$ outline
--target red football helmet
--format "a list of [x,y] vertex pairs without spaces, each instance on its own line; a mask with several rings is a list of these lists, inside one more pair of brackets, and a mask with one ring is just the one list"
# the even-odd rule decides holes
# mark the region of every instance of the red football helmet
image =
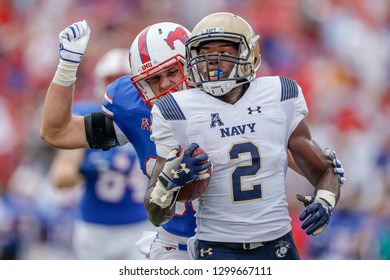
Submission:
[[[184,70],[186,66],[185,51],[185,44],[189,37],[190,33],[187,29],[177,23],[164,22],[151,25],[138,34],[130,49],[130,66],[134,76],[131,77],[131,81],[137,89],[145,103],[151,107],[153,100],[172,92],[188,88],[188,82]],[[172,67],[177,66],[179,70],[180,78],[177,83],[173,85],[168,89],[161,92],[154,92],[149,84],[151,77],[162,72],[174,68]]]

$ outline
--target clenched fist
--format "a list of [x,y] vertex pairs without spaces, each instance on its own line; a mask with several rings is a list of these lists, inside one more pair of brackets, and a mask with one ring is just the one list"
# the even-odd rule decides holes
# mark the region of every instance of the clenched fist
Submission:
[[65,29],[59,33],[59,45],[60,57],[62,60],[74,63],[80,63],[86,49],[89,40],[90,34],[90,29],[86,21],[84,20],[75,23],[69,26]]
[[60,60],[57,69],[56,73],[53,79],[53,83],[66,87],[72,85],[76,80],[76,76],[78,67],[83,57],[87,47],[90,36],[90,29],[86,21],[84,20],[72,24],[59,33],[59,48]]

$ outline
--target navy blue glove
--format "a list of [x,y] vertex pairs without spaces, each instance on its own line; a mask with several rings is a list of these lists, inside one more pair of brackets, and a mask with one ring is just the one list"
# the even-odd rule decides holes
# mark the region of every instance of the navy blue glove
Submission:
[[194,157],[191,156],[195,149],[199,147],[198,144],[192,143],[184,149],[180,155],[176,155],[180,152],[176,149],[172,150],[169,154],[163,169],[159,175],[156,185],[151,193],[151,197],[150,202],[154,203],[163,208],[171,206],[175,198],[174,193],[186,184],[198,179],[204,179],[211,175],[205,172],[212,164],[208,160],[208,155],[205,153],[201,153]]
[[[331,192],[320,190],[316,197],[310,196],[306,196],[296,195],[297,199],[303,203],[306,208],[299,217],[300,220],[304,222],[301,227],[305,230],[308,235],[316,235],[324,231],[328,225],[330,220],[331,215],[335,204],[333,194]],[[325,191],[327,193],[322,196],[322,195]]]
[[[306,233],[309,235],[316,235],[324,231],[329,223],[332,212],[335,206],[335,194],[325,190],[319,190],[316,197],[310,196],[304,196],[297,194],[296,196],[299,201],[303,203],[306,208],[298,218],[302,221],[306,221],[301,225],[302,229],[306,229]],[[331,160],[334,167],[333,169],[334,173],[338,175],[340,184],[342,185],[346,182],[344,169],[340,161],[336,157],[336,153],[332,150],[326,147],[325,152],[330,160]]]
[[[208,160],[208,156],[205,152],[194,157],[191,156],[195,149],[199,147],[197,143],[193,143],[187,146],[181,155],[177,156],[179,150],[172,150],[167,159],[164,167],[158,178],[158,179],[167,190],[171,190],[180,187],[197,179],[199,175],[197,173],[201,173],[211,167],[211,164]],[[205,163],[201,164],[202,161],[206,161]]]

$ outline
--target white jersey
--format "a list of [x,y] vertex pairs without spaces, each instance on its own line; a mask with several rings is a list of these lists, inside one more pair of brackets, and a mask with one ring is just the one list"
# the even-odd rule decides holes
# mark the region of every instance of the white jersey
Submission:
[[213,166],[213,172],[208,188],[199,200],[199,207],[197,211],[197,221],[196,238],[201,240],[227,242],[259,242],[273,240],[289,232],[291,228],[285,192],[285,181],[288,162],[287,149],[289,137],[303,118],[307,115],[308,111],[301,88],[292,80],[276,76],[258,78],[252,82],[244,95],[234,104],[225,103],[198,89],[192,89],[174,93],[157,102],[152,111],[152,138],[157,146],[157,155],[167,157],[165,146],[174,147],[179,144],[185,146],[193,142],[198,143],[208,154]]

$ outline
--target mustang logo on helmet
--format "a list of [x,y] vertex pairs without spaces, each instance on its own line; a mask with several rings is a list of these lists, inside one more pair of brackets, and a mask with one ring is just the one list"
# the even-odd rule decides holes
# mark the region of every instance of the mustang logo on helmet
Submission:
[[173,31],[169,32],[169,33],[166,39],[164,39],[164,40],[173,51],[175,48],[174,43],[176,40],[180,40],[183,44],[185,44],[189,38],[188,34],[187,33],[183,28],[179,27],[178,27]]

